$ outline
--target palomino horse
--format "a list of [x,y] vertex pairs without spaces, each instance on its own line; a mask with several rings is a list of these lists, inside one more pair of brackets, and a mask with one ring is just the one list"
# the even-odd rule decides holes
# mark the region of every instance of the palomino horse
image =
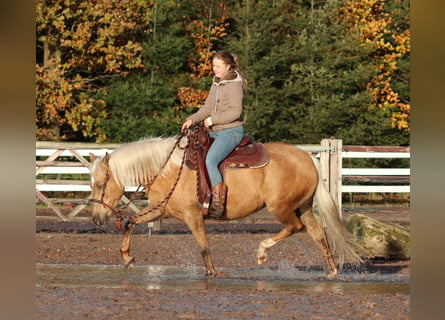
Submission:
[[[327,276],[334,277],[339,273],[333,256],[338,258],[339,268],[346,262],[355,264],[363,262],[360,257],[361,248],[343,225],[337,208],[334,203],[321,178],[318,160],[304,151],[294,146],[282,143],[265,143],[270,159],[265,167],[231,170],[226,171],[225,179],[228,189],[224,219],[231,220],[243,218],[265,207],[284,227],[279,233],[261,242],[257,251],[257,261],[259,265],[266,261],[268,249],[280,241],[305,228],[321,250]],[[132,265],[133,259],[129,254],[131,233],[137,224],[150,222],[162,218],[173,217],[183,221],[187,224],[198,244],[205,266],[207,276],[218,276],[211,259],[204,217],[198,204],[197,191],[197,172],[184,166],[184,147],[188,138],[181,135],[177,137],[163,138],[151,138],[126,144],[100,159],[91,154],[91,184],[93,201],[92,218],[97,226],[105,225],[118,204],[126,186],[144,186],[151,205],[141,211],[137,216],[129,217],[125,227],[125,235],[120,249],[124,265],[128,267]],[[313,201],[317,204],[321,226],[313,213]]]

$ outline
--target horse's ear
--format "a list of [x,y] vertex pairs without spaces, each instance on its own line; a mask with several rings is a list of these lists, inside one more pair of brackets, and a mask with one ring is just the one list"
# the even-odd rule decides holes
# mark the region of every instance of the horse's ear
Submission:
[[103,156],[103,160],[102,160],[104,163],[108,163],[109,159],[109,154],[110,153],[106,152],[104,158]]
[[96,157],[93,153],[90,152],[89,154],[90,156],[90,161],[91,163],[95,161]]

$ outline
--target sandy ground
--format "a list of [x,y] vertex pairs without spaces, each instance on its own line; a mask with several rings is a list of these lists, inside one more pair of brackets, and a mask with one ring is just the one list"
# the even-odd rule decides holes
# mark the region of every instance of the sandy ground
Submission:
[[[381,293],[333,290],[322,291],[294,290],[272,290],[257,288],[228,288],[211,286],[197,289],[184,288],[152,289],[134,286],[115,288],[105,287],[49,285],[36,282],[36,319],[331,319],[409,319],[410,295],[406,293]],[[37,218],[36,223],[36,260],[38,264],[121,265],[119,249],[123,237],[111,225],[105,229],[96,227],[86,218],[71,222],[60,222],[55,219]],[[173,220],[162,224],[162,231],[149,234],[147,226],[139,226],[133,236],[131,253],[136,259],[136,265],[189,266],[203,266],[198,249],[187,227],[181,222]],[[264,223],[258,222],[252,223],[209,222],[207,226],[213,259],[216,269],[252,268],[253,273],[257,267],[255,254],[260,242],[280,230],[280,225],[270,222]],[[284,261],[298,269],[309,272],[314,270],[319,272],[322,267],[321,258],[313,242],[306,233],[302,232],[282,242],[271,249],[265,267],[278,269]],[[372,274],[384,274],[395,279],[401,276],[409,279],[410,260],[369,260],[361,268],[361,272]],[[409,224],[409,213],[405,209],[390,215],[373,211],[367,212],[380,220]],[[344,280],[346,275],[340,275]]]

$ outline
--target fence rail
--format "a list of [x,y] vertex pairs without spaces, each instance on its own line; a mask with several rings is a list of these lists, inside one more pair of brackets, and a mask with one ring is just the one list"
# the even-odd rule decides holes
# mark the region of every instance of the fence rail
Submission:
[[[343,159],[353,158],[372,159],[383,158],[392,159],[410,159],[410,147],[393,147],[383,146],[379,147],[365,146],[342,146],[342,141],[337,139],[323,139],[319,145],[295,145],[303,150],[314,155],[320,159],[323,178],[341,213],[341,201],[342,193],[410,193],[410,168],[343,168]],[[91,153],[97,156],[102,156],[106,153],[112,153],[120,144],[71,143],[65,142],[48,142],[38,141],[36,145],[36,196],[38,200],[52,209],[62,220],[66,221],[78,214],[86,205],[80,204],[73,209],[66,218],[45,193],[52,192],[91,192],[89,181],[89,157]],[[137,190],[137,186],[125,188],[127,192],[133,192]],[[134,206],[130,206],[136,213],[140,210]],[[124,196],[121,201],[128,202],[128,198]]]
[[[410,168],[347,168],[343,167],[341,171],[342,179],[343,183],[342,188],[342,193],[410,193]],[[342,159],[355,159],[359,158],[364,159],[410,159],[410,147],[378,146],[344,146],[342,154]],[[353,184],[349,183],[356,182]]]

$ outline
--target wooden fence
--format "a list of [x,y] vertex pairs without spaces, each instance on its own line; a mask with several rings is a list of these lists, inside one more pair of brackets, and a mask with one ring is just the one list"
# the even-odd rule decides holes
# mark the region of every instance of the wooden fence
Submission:
[[[410,168],[359,168],[345,167],[343,159],[362,158],[366,159],[379,158],[410,158],[410,147],[378,147],[356,146],[342,146],[342,140],[336,139],[323,139],[319,145],[296,145],[300,148],[314,155],[320,159],[323,178],[341,213],[342,205],[342,193],[348,192],[365,193],[383,193],[390,192],[401,193],[410,192],[409,178],[410,174]],[[66,142],[48,142],[38,141],[36,145],[36,198],[54,211],[61,220],[66,221],[74,217],[89,204],[79,200],[66,217],[57,206],[57,199],[52,199],[47,195],[53,192],[68,192],[72,193],[81,192],[87,193],[91,191],[89,183],[89,156],[91,152],[97,156],[103,156],[106,152],[111,153],[121,144],[70,143]],[[129,207],[136,213],[140,210],[131,202]],[[126,188],[126,192],[136,192],[137,186]],[[130,200],[124,195],[121,200],[127,204]]]
[[404,168],[354,168],[345,163],[344,159],[410,159],[410,147],[376,146],[344,146],[342,154],[343,163],[341,175],[342,177],[342,193],[410,193],[410,170],[409,166]]

